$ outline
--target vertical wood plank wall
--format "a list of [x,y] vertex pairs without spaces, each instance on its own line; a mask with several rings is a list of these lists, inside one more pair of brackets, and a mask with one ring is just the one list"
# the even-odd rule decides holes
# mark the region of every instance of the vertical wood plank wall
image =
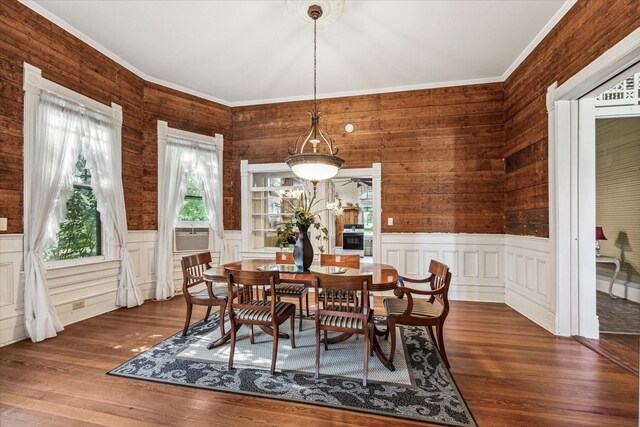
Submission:
[[505,159],[506,175],[505,208],[506,234],[531,235],[545,237],[549,236],[548,215],[548,126],[545,95],[548,87],[555,81],[561,84],[640,26],[640,0],[584,0],[578,2],[562,19],[510,76],[505,82],[505,130],[506,140],[503,154]]
[[[397,232],[503,233],[503,196],[504,168],[502,159],[503,135],[502,103],[503,99],[502,83],[495,83],[318,100],[318,109],[322,113],[321,125],[333,138],[349,168],[370,167],[373,162],[382,162],[382,232]],[[236,163],[247,158],[251,163],[281,162],[298,135],[308,127],[310,122],[308,112],[312,106],[310,102],[291,102],[233,108],[233,153]],[[349,134],[344,129],[349,122],[355,126],[354,132]],[[388,216],[394,218],[394,226],[386,225]],[[236,199],[240,199],[240,189],[236,187]]]
[[[394,217],[394,226],[383,225],[383,232],[451,232],[506,233],[548,236],[547,122],[544,96],[552,81],[563,82],[640,25],[640,2],[636,0],[612,0],[608,1],[579,1],[504,83],[458,87],[333,99],[319,101],[325,127],[336,139],[350,167],[367,167],[373,162],[383,162],[383,217]],[[298,102],[231,108],[147,82],[15,0],[0,0],[0,191],[0,216],[9,218],[9,233],[22,233],[22,123],[23,117],[22,64],[24,60],[42,69],[44,77],[104,103],[115,102],[123,106],[123,177],[128,220],[130,230],[155,230],[157,190],[156,120],[167,120],[172,127],[206,134],[221,133],[225,136],[224,217],[226,230],[240,229],[239,159],[248,159],[252,162],[280,161],[293,138],[308,125],[309,102]],[[357,129],[352,134],[344,133],[344,124],[353,123]]]

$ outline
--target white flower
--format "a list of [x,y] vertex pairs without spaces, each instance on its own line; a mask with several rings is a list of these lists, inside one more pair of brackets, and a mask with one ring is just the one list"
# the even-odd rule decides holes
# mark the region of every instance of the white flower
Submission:
[[334,211],[338,206],[338,202],[329,202],[331,203],[327,203],[326,208],[331,211]]
[[287,192],[287,190],[281,189],[277,191],[279,198],[285,197],[285,196]]
[[290,191],[289,192],[289,197],[295,199],[299,199],[302,195],[304,192],[303,190],[299,189],[295,189]]
[[282,204],[283,198],[279,196],[273,199],[274,203],[279,206]]

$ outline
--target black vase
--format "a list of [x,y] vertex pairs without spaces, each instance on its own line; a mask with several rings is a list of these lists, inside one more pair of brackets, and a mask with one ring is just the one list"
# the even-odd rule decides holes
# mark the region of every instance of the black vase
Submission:
[[295,244],[293,254],[295,263],[300,271],[307,271],[313,262],[313,247],[310,241],[308,234],[309,225],[298,224],[299,236]]

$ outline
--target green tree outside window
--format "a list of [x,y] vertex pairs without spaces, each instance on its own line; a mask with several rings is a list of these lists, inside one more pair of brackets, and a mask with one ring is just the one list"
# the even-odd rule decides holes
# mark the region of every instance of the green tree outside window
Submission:
[[184,199],[183,204],[178,216],[178,220],[187,222],[202,221],[208,221],[208,217],[205,209],[202,192],[203,192],[199,182],[195,173],[191,173],[189,177],[187,188],[187,192]]
[[67,215],[60,225],[60,229],[57,235],[57,241],[44,249],[43,258],[48,261],[81,258],[102,255],[101,240],[101,227],[100,218],[95,197],[91,188],[91,173],[86,167],[86,159],[80,154],[76,163],[76,168],[73,179],[74,183],[74,189],[73,193],[67,202]]

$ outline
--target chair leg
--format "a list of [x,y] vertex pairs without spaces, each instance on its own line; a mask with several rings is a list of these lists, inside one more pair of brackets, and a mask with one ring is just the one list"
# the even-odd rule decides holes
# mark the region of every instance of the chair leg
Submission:
[[324,330],[324,341],[323,339],[324,345],[324,350],[327,351],[328,349],[328,334],[326,330]]
[[292,349],[295,349],[295,313],[296,312],[292,313],[290,318],[291,326],[290,325],[291,332],[290,336],[291,340],[291,345]]
[[370,331],[365,331],[364,336],[364,361],[363,382],[363,386],[366,387],[367,386],[368,372],[369,352],[370,354],[369,341],[369,337]]
[[182,336],[186,336],[189,326],[192,313],[192,309],[193,305],[191,304],[187,304],[187,310],[185,324],[183,330]]
[[250,344],[255,344],[254,337],[254,327],[253,325],[249,325],[250,331]]
[[219,325],[221,333],[221,337],[225,335],[225,314],[227,302],[223,300],[220,305],[219,310]]
[[272,352],[271,371],[270,369],[271,375],[275,375],[275,369],[277,360],[278,340],[278,326],[276,323],[273,327],[273,345]]
[[206,314],[204,318],[204,322],[207,322],[212,308],[212,306],[208,306],[207,309]]
[[433,344],[437,347],[438,347],[438,343],[436,340],[436,338],[433,332],[432,326],[430,325],[429,324],[426,328],[429,334]]
[[388,360],[389,358],[389,363],[392,363],[394,359],[396,347],[396,330],[395,321],[389,318],[388,323],[388,331],[390,332],[391,342],[390,354]]
[[450,367],[448,359],[446,355],[445,347],[444,343],[443,334],[443,325],[442,323],[438,323],[436,327],[437,331],[438,339],[438,344],[439,344],[438,348],[444,362],[448,369]]
[[[302,295],[299,298],[299,312],[300,316],[299,327],[299,331],[302,331],[303,317]],[[291,316],[294,317],[295,317],[295,313]]]
[[316,365],[315,379],[319,379],[319,375],[320,357],[320,331],[318,327],[316,327],[315,336],[316,334],[316,361],[315,365]]
[[231,337],[230,350],[229,363],[228,367],[229,369],[233,369],[233,363],[235,348],[236,340],[236,336],[238,328],[238,325],[236,325],[232,318],[231,323]]
[[307,291],[306,298],[306,314],[307,318],[310,317],[309,310],[309,295]]

